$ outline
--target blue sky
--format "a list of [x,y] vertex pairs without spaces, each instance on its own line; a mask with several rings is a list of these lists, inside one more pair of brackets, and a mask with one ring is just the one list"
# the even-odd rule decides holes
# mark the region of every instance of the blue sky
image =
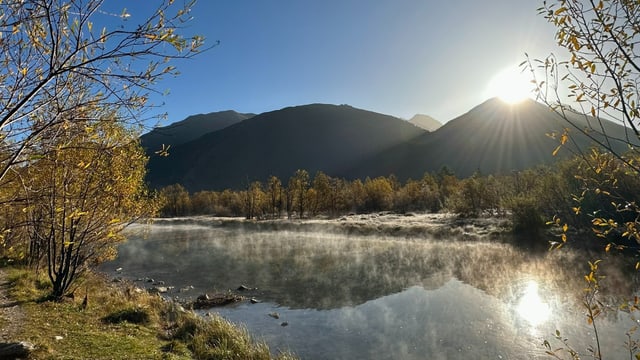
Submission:
[[[175,63],[182,74],[176,78],[166,78],[158,84],[158,89],[171,91],[164,98],[152,97],[154,103],[165,102],[162,110],[168,112],[168,123],[181,120],[189,115],[224,110],[259,113],[289,106],[316,103],[348,104],[356,107],[404,118],[423,112],[445,123],[494,95],[487,93],[487,85],[496,74],[523,61],[527,52],[533,57],[542,58],[555,49],[554,28],[535,12],[541,1],[523,0],[451,0],[447,1],[405,0],[385,1],[363,0],[199,0],[192,9],[193,19],[185,30],[186,34],[205,35],[209,44],[220,41],[220,45],[190,60],[182,60]],[[153,9],[150,2],[129,3],[120,0],[132,15],[129,21],[135,21]]]

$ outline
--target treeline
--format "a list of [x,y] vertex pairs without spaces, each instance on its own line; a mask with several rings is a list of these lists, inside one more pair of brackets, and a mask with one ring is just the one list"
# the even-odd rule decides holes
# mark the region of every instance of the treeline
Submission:
[[[160,190],[165,202],[160,214],[167,217],[196,215],[239,216],[258,219],[295,218],[322,216],[335,217],[351,213],[366,213],[382,211],[390,211],[399,213],[414,212],[451,212],[466,216],[512,216],[514,229],[530,231],[541,228],[545,222],[555,217],[570,225],[583,226],[592,222],[594,212],[605,212],[610,209],[606,215],[623,222],[625,213],[611,207],[612,197],[623,199],[629,203],[640,203],[640,178],[634,173],[627,171],[609,155],[594,151],[587,156],[599,158],[598,163],[607,163],[610,169],[593,169],[591,160],[580,157],[558,162],[551,166],[544,166],[500,176],[476,174],[468,178],[460,179],[446,168],[432,174],[426,174],[420,179],[401,182],[393,175],[352,181],[331,177],[319,171],[312,178],[306,170],[298,170],[285,182],[274,176],[263,182],[256,181],[248,184],[244,190],[202,191],[191,194],[181,185],[171,185]],[[595,188],[599,191],[587,191]]]

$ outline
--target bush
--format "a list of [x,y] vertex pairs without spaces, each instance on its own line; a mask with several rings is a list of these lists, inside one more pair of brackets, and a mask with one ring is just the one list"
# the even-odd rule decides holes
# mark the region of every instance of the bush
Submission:
[[513,229],[515,233],[527,233],[533,235],[538,234],[545,224],[542,213],[538,207],[535,199],[524,195],[518,195],[507,202],[507,207],[510,211],[513,225]]

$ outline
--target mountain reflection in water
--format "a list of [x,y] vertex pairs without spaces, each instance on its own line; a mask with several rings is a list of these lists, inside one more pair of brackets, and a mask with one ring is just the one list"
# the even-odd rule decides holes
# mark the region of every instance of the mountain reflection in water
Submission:
[[[332,236],[315,233],[257,232],[180,225],[176,226],[150,226],[144,237],[134,237],[119,247],[119,259],[102,266],[106,272],[123,267],[122,275],[132,279],[147,277],[163,281],[176,289],[189,285],[195,288],[187,292],[173,292],[171,296],[193,298],[199,294],[235,289],[241,284],[258,289],[251,293],[264,302],[257,304],[242,303],[236,306],[212,310],[231,320],[245,324],[252,334],[267,341],[273,349],[290,349],[304,359],[481,358],[535,358],[544,354],[543,339],[550,339],[557,328],[579,348],[591,345],[590,330],[578,302],[583,286],[582,279],[588,268],[585,259],[569,251],[562,251],[532,255],[506,244],[474,242],[437,241],[385,238]],[[601,339],[609,354],[624,354],[625,333],[633,324],[626,315],[614,311],[601,320]],[[635,283],[628,273],[618,270],[617,266],[604,267],[612,287],[603,287],[603,295],[615,296],[633,293]],[[278,311],[280,320],[267,316]],[[620,260],[612,257],[604,262],[612,263]]]

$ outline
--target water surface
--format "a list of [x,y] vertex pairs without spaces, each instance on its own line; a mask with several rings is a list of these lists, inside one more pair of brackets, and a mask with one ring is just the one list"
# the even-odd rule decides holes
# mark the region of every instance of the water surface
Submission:
[[[120,246],[118,260],[103,265],[103,270],[111,273],[122,267],[119,275],[132,279],[152,278],[175,288],[168,295],[194,299],[198,294],[235,290],[242,284],[252,289],[243,293],[262,301],[255,305],[247,301],[228,307],[208,310],[245,326],[256,338],[265,340],[274,350],[291,350],[303,359],[443,359],[462,358],[527,359],[543,357],[545,339],[558,346],[552,335],[558,328],[577,350],[586,355],[586,348],[593,343],[593,330],[587,323],[579,302],[588,266],[583,258],[568,251],[531,254],[505,244],[415,239],[356,237],[290,232],[257,232],[186,225],[155,225],[147,228],[144,235],[136,235]],[[598,319],[601,344],[608,358],[629,357],[624,347],[625,334],[635,323],[627,314],[613,309]],[[603,285],[602,298],[620,301],[620,294],[634,294],[634,279],[627,272],[613,270],[617,257],[604,260],[609,265],[608,287]],[[142,280],[139,286],[152,286]]]

